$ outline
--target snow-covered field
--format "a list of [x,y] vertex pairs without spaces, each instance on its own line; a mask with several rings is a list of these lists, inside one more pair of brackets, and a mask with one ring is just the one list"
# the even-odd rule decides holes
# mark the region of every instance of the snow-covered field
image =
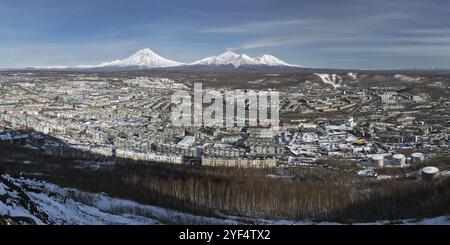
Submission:
[[[56,185],[40,181],[21,178],[13,178],[8,175],[0,175],[0,220],[6,217],[11,219],[28,220],[27,224],[112,224],[128,224],[135,225],[148,224],[152,225],[159,224],[198,224],[215,225],[224,224],[228,225],[239,224],[251,224],[300,225],[337,225],[337,223],[304,221],[278,220],[269,220],[220,215],[216,218],[199,216],[164,208],[148,205],[143,205],[132,201],[110,197],[103,193],[91,193],[69,188],[62,188]],[[354,225],[363,225],[403,224],[450,225],[449,217],[438,217],[420,220],[382,221],[370,223],[362,223]]]

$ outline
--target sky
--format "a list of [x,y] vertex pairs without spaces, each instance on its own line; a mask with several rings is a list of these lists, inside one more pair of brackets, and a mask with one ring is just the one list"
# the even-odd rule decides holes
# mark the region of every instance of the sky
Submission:
[[136,0],[129,1],[121,0],[0,0],[0,68],[64,65],[70,66],[94,64],[126,57],[140,49],[149,48],[166,58],[187,63],[206,57],[222,53],[226,48],[253,56],[271,54],[287,62],[309,67],[378,69],[383,68],[450,68],[450,3],[446,0],[319,0],[312,1],[290,0]]

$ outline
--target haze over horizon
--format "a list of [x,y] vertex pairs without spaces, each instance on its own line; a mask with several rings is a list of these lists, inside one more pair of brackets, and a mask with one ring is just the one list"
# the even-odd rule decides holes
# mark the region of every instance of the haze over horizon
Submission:
[[118,0],[78,1],[59,0],[21,1],[4,0],[0,2],[0,68],[65,65],[70,66],[94,64],[124,58],[143,48],[150,48],[162,56],[179,62],[188,63],[223,52],[226,48],[253,56],[271,54],[289,63],[310,67],[370,69],[401,68],[430,68],[435,67],[450,68],[450,28],[448,21],[450,6],[445,0],[401,0],[393,2],[388,0],[296,1],[251,0],[246,2],[225,0],[214,1],[200,0],[189,1],[175,0],[163,1],[159,0],[151,1],[136,0],[132,3]]

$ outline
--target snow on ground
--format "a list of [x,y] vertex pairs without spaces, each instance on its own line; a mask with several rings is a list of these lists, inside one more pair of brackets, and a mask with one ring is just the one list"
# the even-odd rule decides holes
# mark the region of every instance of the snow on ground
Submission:
[[357,73],[351,72],[347,74],[354,79],[357,79]]
[[4,195],[7,194],[7,193],[3,184],[4,183],[0,183],[0,195]]
[[[440,216],[440,217],[421,219],[413,219],[393,220],[389,220],[370,222],[353,223],[350,225],[387,225],[391,224],[406,225],[450,225],[450,217],[446,216]],[[280,219],[276,220],[256,219],[250,218],[246,218],[235,216],[223,216],[232,219],[239,220],[247,224],[270,225],[348,225],[340,223],[332,222],[319,222],[304,220],[297,221]]]
[[413,77],[401,74],[397,74],[394,76],[397,80],[398,79],[404,82],[417,82],[421,80],[423,78],[419,77]]
[[[5,175],[0,175],[0,216],[19,217],[29,218],[37,224],[160,224],[173,224],[190,225],[194,224],[215,225],[251,224],[274,225],[335,225],[339,223],[327,222],[316,222],[305,220],[296,221],[290,220],[270,220],[217,214],[218,217],[205,217],[154,206],[140,204],[132,201],[110,197],[106,194],[85,192],[70,188],[64,188],[46,182],[22,178],[18,179]],[[382,221],[367,223],[355,223],[355,225],[411,224],[429,224],[450,225],[449,217],[441,217],[418,220]]]
[[325,74],[313,73],[318,76],[319,76],[324,83],[332,85],[334,89],[341,87],[341,84],[342,80],[338,75],[334,74]]
[[[198,216],[164,208],[157,207],[149,205],[144,205],[131,201],[111,197],[103,193],[91,193],[69,188],[62,188],[56,185],[40,181],[25,179],[16,179],[3,174],[2,178],[15,186],[21,191],[9,189],[5,190],[9,196],[8,201],[4,203],[0,202],[0,215],[6,215],[16,217],[27,217],[31,218],[38,224],[231,224],[238,224],[233,220],[207,217]],[[24,192],[27,198],[36,205],[37,209],[49,218],[36,217],[36,213],[30,211],[23,207],[28,205],[20,205],[25,201],[20,196],[20,191]]]
[[66,201],[56,200],[43,193],[32,193],[29,194],[32,200],[38,203],[44,213],[48,214],[49,220],[52,224],[158,224],[159,222],[155,220],[143,217],[132,215],[119,215],[113,214],[104,210],[101,210],[97,207],[83,204],[72,199],[67,199]]
[[379,175],[374,171],[374,169],[373,168],[366,168],[364,169],[360,170],[356,173],[359,175],[362,176],[375,177]]
[[159,222],[149,218],[132,215],[118,215],[105,211],[100,210],[99,208],[81,203],[69,198],[60,195],[56,192],[50,191],[46,189],[47,185],[41,183],[43,182],[19,180],[3,175],[4,180],[8,181],[9,186],[1,184],[7,196],[5,203],[0,202],[0,215],[4,215],[14,217],[24,217],[32,219],[37,224],[158,224]]
[[396,178],[395,176],[385,175],[378,175],[377,178],[377,180],[388,180]]
[[442,176],[446,177],[450,177],[450,170],[446,170],[444,171],[443,171],[439,174]]

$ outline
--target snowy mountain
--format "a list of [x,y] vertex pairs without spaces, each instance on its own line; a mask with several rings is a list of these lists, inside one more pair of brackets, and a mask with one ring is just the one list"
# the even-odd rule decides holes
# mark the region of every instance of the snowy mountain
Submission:
[[236,68],[240,66],[247,65],[256,65],[279,66],[284,66],[299,67],[296,65],[292,65],[285,62],[271,55],[263,55],[259,57],[253,58],[245,54],[237,54],[232,51],[228,50],[223,53],[216,56],[211,56],[197,61],[188,65],[204,65],[213,66],[228,65],[232,65]]
[[182,65],[182,63],[178,62],[162,57],[150,49],[146,48],[138,51],[134,54],[125,59],[121,60],[116,60],[109,62],[105,62],[95,66],[86,65],[78,66],[78,68],[86,68],[109,67],[141,67],[146,68],[165,67],[169,67]]
[[255,58],[256,61],[262,64],[272,66],[298,66],[296,65],[292,65],[285,62],[271,55],[268,55],[266,54],[259,57]]
[[229,50],[219,55],[209,57],[187,64],[182,63],[165,58],[159,55],[150,49],[146,48],[138,51],[132,55],[125,59],[106,62],[96,65],[81,65],[73,67],[65,66],[38,66],[33,69],[113,69],[142,68],[161,68],[168,67],[189,66],[193,67],[201,65],[202,66],[220,66],[231,65],[235,68],[242,66],[260,66],[283,67],[300,67],[300,66],[289,64],[271,55],[266,54],[259,57],[254,58],[244,54],[237,54]]

